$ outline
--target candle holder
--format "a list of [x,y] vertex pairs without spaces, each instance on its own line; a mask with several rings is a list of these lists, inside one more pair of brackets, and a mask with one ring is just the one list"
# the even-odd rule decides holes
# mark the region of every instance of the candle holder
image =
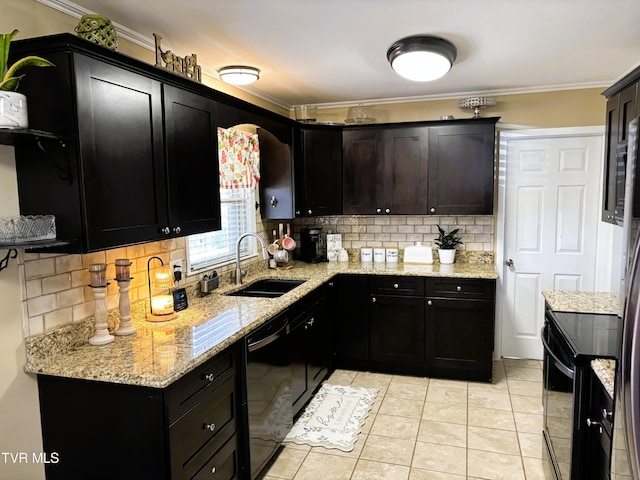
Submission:
[[[159,257],[154,256],[148,259],[147,270],[149,292],[150,311],[147,315],[147,321],[154,322],[161,322],[171,320],[177,317],[174,309],[174,302],[171,290],[174,286],[172,275],[170,271],[170,266],[165,264]],[[150,264],[153,259],[159,260],[162,266],[155,269],[153,277],[155,279],[151,282]]]
[[120,324],[114,333],[119,336],[136,334],[136,328],[131,323],[131,312],[130,314],[131,307],[129,293],[130,281],[132,279],[122,280],[117,279],[119,290],[119,302]]
[[89,343],[93,345],[105,345],[113,342],[115,338],[113,335],[109,334],[107,320],[107,312],[105,299],[106,295],[106,286],[91,286],[93,292],[95,303],[94,322],[95,320],[95,335],[89,339]]

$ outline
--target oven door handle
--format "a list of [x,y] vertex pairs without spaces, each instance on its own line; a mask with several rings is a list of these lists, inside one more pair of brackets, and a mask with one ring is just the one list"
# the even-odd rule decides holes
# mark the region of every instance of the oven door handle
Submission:
[[271,334],[264,338],[248,343],[247,348],[248,352],[253,352],[267,346],[268,345],[283,336],[283,333],[288,325],[286,321],[277,331]]
[[552,351],[550,346],[545,339],[545,335],[548,325],[545,325],[541,331],[541,338],[544,349],[553,359],[556,366],[562,373],[571,379],[574,379],[575,371],[563,363],[557,355]]

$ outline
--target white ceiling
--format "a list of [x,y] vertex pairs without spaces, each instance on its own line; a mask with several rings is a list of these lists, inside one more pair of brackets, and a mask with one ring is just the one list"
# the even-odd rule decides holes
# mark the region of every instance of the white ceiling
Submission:
[[[204,72],[216,75],[217,68],[232,64],[254,65],[262,71],[260,80],[244,90],[285,107],[300,104],[346,105],[412,99],[455,98],[482,93],[500,94],[588,87],[607,87],[640,64],[640,0],[179,0],[37,0],[77,16],[90,11],[109,17],[118,28],[118,35],[153,48],[153,32],[163,35],[162,47],[182,56],[195,53]],[[396,40],[413,34],[426,34],[444,37],[456,45],[458,56],[453,68],[444,78],[431,82],[413,82],[400,77],[392,71],[386,59],[387,48]]]

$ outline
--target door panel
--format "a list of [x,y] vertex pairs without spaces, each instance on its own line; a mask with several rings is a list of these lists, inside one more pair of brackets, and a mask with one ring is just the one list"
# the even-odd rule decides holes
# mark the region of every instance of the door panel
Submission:
[[502,355],[507,356],[542,359],[542,348],[539,335],[544,319],[544,300],[541,291],[554,289],[577,290],[593,290],[595,282],[596,244],[599,210],[599,189],[603,137],[598,135],[566,137],[516,137],[506,140],[505,217],[504,258],[513,260],[513,267],[505,268],[503,283],[504,287],[502,345]]

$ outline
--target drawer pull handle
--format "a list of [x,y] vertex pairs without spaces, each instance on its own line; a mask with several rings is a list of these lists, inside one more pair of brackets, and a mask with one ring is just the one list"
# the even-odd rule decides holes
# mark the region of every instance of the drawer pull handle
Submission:
[[212,467],[211,472],[213,474],[217,473],[216,472],[216,467],[214,467],[216,466]]
[[215,431],[216,426],[215,423],[205,424],[207,423],[203,424],[203,429],[204,429],[208,430],[212,432]]
[[432,304],[432,300],[428,300],[427,303],[430,307]]
[[392,286],[396,289],[400,288],[398,287],[400,286],[396,283]]
[[461,286],[457,286],[456,289],[458,292],[462,291],[462,287]]
[[600,435],[601,433],[602,435],[603,431],[602,426],[600,422],[594,421],[593,421],[589,418],[587,418],[586,422],[588,427],[598,427]]
[[208,381],[208,382],[212,382],[215,378],[215,375],[213,373],[209,373],[204,375],[204,379]]
[[374,304],[377,300],[376,297],[372,297],[372,301]]

